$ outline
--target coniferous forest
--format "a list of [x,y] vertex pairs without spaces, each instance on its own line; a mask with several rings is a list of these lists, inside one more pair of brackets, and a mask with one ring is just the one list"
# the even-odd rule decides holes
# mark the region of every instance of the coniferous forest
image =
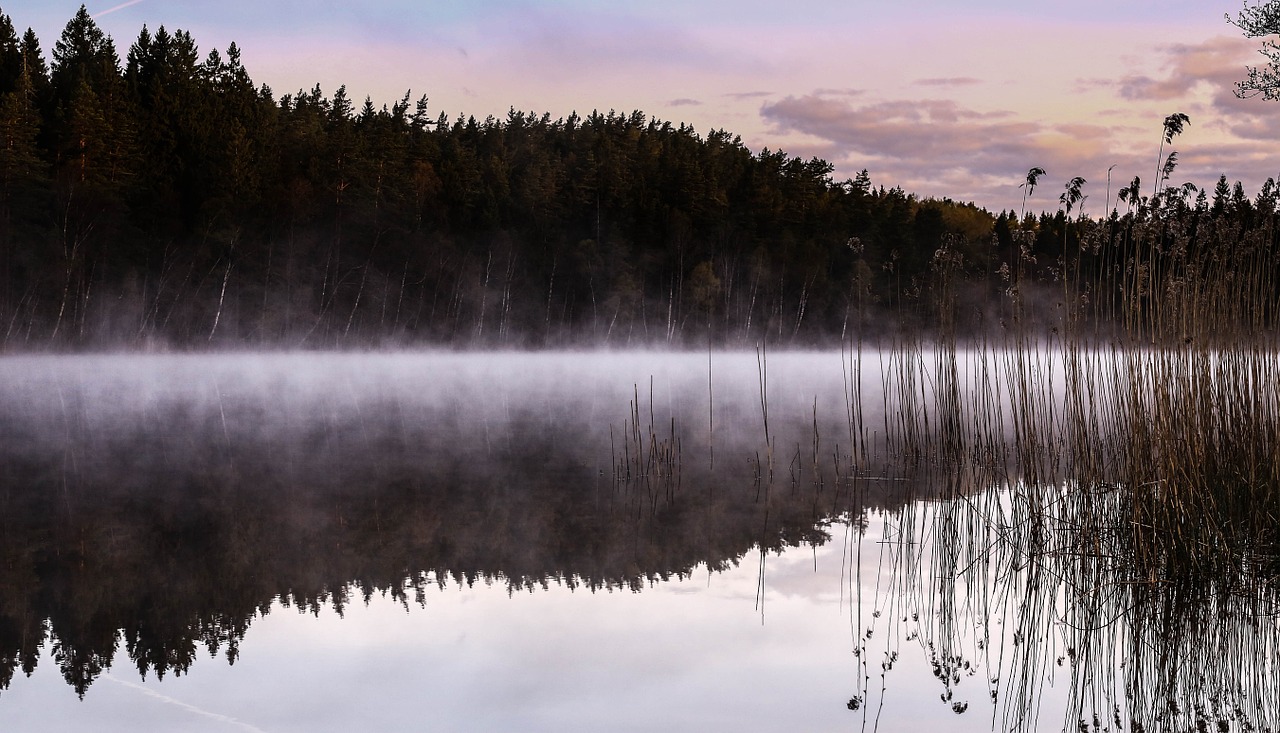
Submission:
[[[1096,280],[1127,256],[1118,239],[1155,221],[1192,229],[1209,220],[1237,241],[1258,230],[1274,245],[1277,189],[1270,180],[1254,200],[1223,178],[1213,193],[1169,185],[1147,198],[1140,180],[1125,188],[1110,220],[1085,220],[1066,193],[1056,214],[990,213],[970,203],[919,198],[898,188],[875,187],[868,173],[835,181],[831,164],[771,150],[751,151],[734,134],[613,111],[561,117],[512,109],[504,119],[449,116],[409,93],[389,107],[318,87],[282,95],[252,80],[236,46],[204,53],[189,32],[143,29],[122,55],[82,7],[45,55],[39,39],[0,16],[0,342],[6,350],[260,346],[295,348],[497,345],[531,347],[577,344],[813,343],[932,327],[942,267],[953,304],[970,329],[995,329],[1006,323],[1011,293],[1025,305],[1071,270]],[[1171,183],[1172,158],[1160,185]]]

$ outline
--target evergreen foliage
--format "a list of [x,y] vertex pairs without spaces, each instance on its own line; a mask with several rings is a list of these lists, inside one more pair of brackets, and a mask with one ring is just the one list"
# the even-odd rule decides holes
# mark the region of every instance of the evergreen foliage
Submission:
[[56,42],[47,68],[33,33],[19,40],[7,16],[0,26],[0,239],[5,246],[0,336],[7,349],[155,345],[188,347],[211,343],[317,347],[423,343],[537,345],[568,343],[679,343],[702,339],[812,341],[873,324],[876,306],[891,306],[918,292],[943,235],[959,237],[982,270],[993,217],[970,204],[919,199],[899,189],[873,188],[868,175],[836,182],[826,161],[746,149],[739,137],[718,129],[701,136],[690,126],[614,111],[557,117],[512,109],[504,119],[449,118],[408,93],[391,107],[355,102],[343,86],[328,96],[318,87],[279,97],[250,79],[236,46],[203,56],[189,32],[143,28],[121,62],[114,45],[82,7]]
[[[919,198],[898,188],[874,187],[868,173],[835,181],[831,164],[771,150],[751,151],[734,134],[613,111],[561,117],[511,109],[504,118],[449,117],[408,92],[390,107],[357,100],[342,86],[328,96],[318,87],[280,96],[251,80],[236,46],[203,54],[189,32],[143,28],[121,61],[114,45],[82,7],[55,42],[48,65],[31,30],[19,39],[11,21],[0,13],[0,345],[6,350],[121,347],[200,348],[233,345],[317,348],[426,344],[540,346],[579,344],[819,343],[854,335],[872,337],[933,324],[931,291],[940,257],[961,273],[972,329],[999,327],[1005,271],[1015,271],[1022,286],[1057,278],[1080,216],[990,213],[969,203]],[[1155,209],[1135,182],[1120,193],[1131,217],[1149,216]],[[1237,195],[1214,196],[1213,211],[1242,210]],[[1166,183],[1176,158],[1169,155],[1156,186]]]

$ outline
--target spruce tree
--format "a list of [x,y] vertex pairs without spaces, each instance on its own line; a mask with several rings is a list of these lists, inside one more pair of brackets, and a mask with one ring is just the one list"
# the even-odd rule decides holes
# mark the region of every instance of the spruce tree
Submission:
[[0,13],[0,94],[5,94],[13,91],[17,87],[23,64],[23,58],[21,45],[9,16]]

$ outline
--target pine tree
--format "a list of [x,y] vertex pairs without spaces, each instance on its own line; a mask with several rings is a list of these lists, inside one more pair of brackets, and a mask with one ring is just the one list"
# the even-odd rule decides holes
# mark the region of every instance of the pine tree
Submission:
[[[52,95],[48,67],[43,56],[39,41],[32,29],[28,28],[20,43],[20,50],[32,89],[33,101],[43,121],[47,122],[51,116]],[[45,149],[49,147],[44,129],[48,125],[42,125],[41,147]]]
[[[29,270],[40,258],[34,255],[34,243],[40,239],[41,222],[44,214],[45,166],[38,153],[39,115],[34,103],[34,93],[30,75],[24,65],[20,69],[15,88],[0,95],[0,314],[10,315],[16,306],[14,302],[29,293],[39,273]],[[23,275],[14,279],[15,261]]]
[[119,60],[112,40],[101,31],[83,6],[69,23],[54,46],[51,82],[55,108],[52,134],[55,158],[61,173],[78,182],[101,184],[110,188],[119,188],[132,173],[134,158],[134,133],[131,112],[126,102],[124,86],[119,67]]
[[1225,174],[1222,174],[1219,179],[1215,187],[1212,202],[1211,211],[1212,215],[1216,217],[1221,215],[1226,212],[1229,201],[1231,190]]
[[119,76],[119,60],[113,42],[100,30],[83,4],[77,13],[64,29],[60,39],[54,44],[52,82],[61,100],[68,101],[82,81],[98,94],[117,85]]
[[16,89],[23,65],[23,57],[21,45],[9,16],[0,13],[0,94],[6,94]]
[[15,186],[32,182],[40,178],[44,166],[38,154],[37,141],[40,121],[30,74],[24,66],[20,70],[14,89],[0,94],[0,197],[8,203]]

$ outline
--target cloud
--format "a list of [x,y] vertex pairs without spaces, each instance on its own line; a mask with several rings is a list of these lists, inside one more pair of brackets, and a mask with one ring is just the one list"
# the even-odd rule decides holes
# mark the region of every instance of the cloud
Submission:
[[1252,41],[1240,38],[1219,36],[1196,44],[1173,44],[1158,49],[1164,56],[1162,75],[1127,75],[1114,83],[1120,96],[1129,101],[1164,101],[1188,99],[1201,88],[1209,89],[1215,106],[1223,110],[1241,110],[1240,101],[1233,93],[1235,83],[1241,79],[1255,49]]
[[[1280,119],[1273,104],[1238,97],[1234,92],[1237,82],[1244,78],[1246,67],[1252,62],[1257,49],[1256,42],[1242,38],[1220,36],[1195,44],[1172,44],[1161,49],[1165,56],[1162,75],[1135,75],[1122,78],[1117,85],[1118,94],[1126,100],[1182,102],[1184,111],[1193,112],[1193,124],[1202,118],[1205,124],[1221,130],[1242,143],[1271,143],[1280,138]],[[1252,152],[1241,160],[1247,162],[1242,175],[1258,176],[1261,170],[1251,164],[1258,157],[1256,148],[1251,148]],[[1232,157],[1220,160],[1219,164],[1234,159],[1241,159],[1242,148],[1230,145],[1216,150],[1224,155],[1231,151]],[[1182,158],[1185,163],[1200,159],[1195,156]]]
[[948,100],[901,100],[881,102],[859,106],[814,95],[799,97],[790,96],[762,107],[761,113],[764,118],[783,130],[794,130],[828,140],[850,150],[879,155],[926,158],[943,161],[979,154],[985,149],[1013,144],[1028,139],[1039,131],[1037,124],[1017,121],[991,122],[1009,117],[1006,112],[978,112]]
[[[1100,212],[1106,198],[1108,169],[1112,177],[1111,197],[1117,192],[1115,182],[1141,177],[1145,188],[1155,182],[1161,119],[1171,111],[1190,113],[1193,127],[1163,151],[1178,150],[1180,162],[1172,180],[1211,187],[1221,172],[1255,190],[1280,167],[1275,161],[1274,141],[1280,138],[1280,116],[1274,103],[1236,98],[1233,89],[1256,50],[1252,41],[1218,36],[1197,43],[1165,44],[1142,72],[1110,79],[1095,74],[1076,80],[1067,104],[1015,112],[978,102],[984,97],[958,90],[954,99],[929,98],[933,93],[951,95],[956,87],[974,87],[967,76],[920,79],[912,85],[921,95],[916,99],[837,98],[821,90],[763,101],[759,116],[774,137],[784,140],[788,151],[801,156],[818,155],[834,163],[839,178],[867,167],[875,184],[896,185],[924,196],[946,196],[998,209],[1019,208],[1021,192],[1017,187],[1033,165],[1050,171],[1029,206],[1055,209],[1060,186],[1077,174],[1088,179],[1089,212]],[[994,96],[986,104],[1003,106],[1010,103]]]
[[1122,79],[1119,85],[1120,96],[1129,100],[1165,100],[1181,98],[1189,93],[1193,82],[1189,83],[1187,79],[1175,78],[1157,80],[1145,75],[1131,75]]
[[928,78],[918,79],[913,82],[915,85],[926,86],[937,86],[952,87],[976,85],[983,82],[979,79],[970,77],[949,77],[945,78]]
[[678,98],[667,102],[667,105],[672,107],[693,106],[700,106],[703,104],[700,100],[688,98]]
[[726,98],[737,100],[745,100],[768,97],[773,95],[773,92],[765,91],[750,91],[748,92],[736,92],[726,93],[722,95]]
[[1280,140],[1280,116],[1274,115],[1259,115],[1238,121],[1231,125],[1230,130],[1237,137],[1247,140],[1263,142],[1274,144],[1276,140]]
[[821,88],[812,92],[818,96],[844,96],[846,97],[861,96],[865,94],[866,90],[854,88]]
[[1105,179],[1106,167],[1116,163],[1145,168],[1144,160],[1116,148],[1111,126],[1074,121],[1055,124],[1023,120],[1006,111],[978,111],[949,100],[891,100],[860,105],[813,95],[788,97],[761,107],[761,115],[779,134],[802,133],[810,142],[790,148],[799,154],[822,153],[844,170],[871,169],[873,179],[927,196],[947,196],[997,208],[1013,208],[1022,196],[1017,186],[1032,165],[1049,169],[1048,188],[1059,178],[1064,182],[1076,175]]

